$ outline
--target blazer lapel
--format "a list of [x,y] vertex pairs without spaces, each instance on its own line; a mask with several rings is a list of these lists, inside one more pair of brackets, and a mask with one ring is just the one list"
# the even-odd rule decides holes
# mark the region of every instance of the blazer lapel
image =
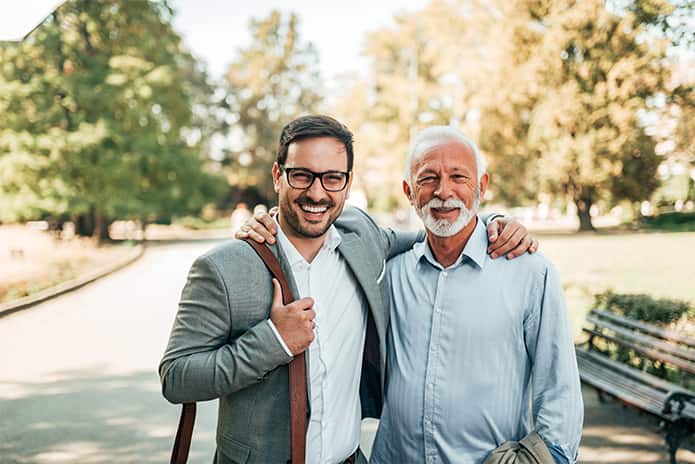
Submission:
[[384,302],[375,276],[379,269],[374,270],[374,266],[378,266],[383,263],[375,263],[375,257],[368,254],[368,247],[363,246],[360,242],[360,237],[356,234],[348,232],[343,234],[341,231],[342,240],[338,247],[339,251],[346,261],[363,291],[366,298],[381,339],[386,335],[380,331],[386,328],[386,318]]

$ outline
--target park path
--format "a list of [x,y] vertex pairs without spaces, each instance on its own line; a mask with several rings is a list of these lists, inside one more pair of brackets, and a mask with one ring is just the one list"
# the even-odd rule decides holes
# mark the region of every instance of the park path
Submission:
[[[187,271],[194,258],[213,246],[215,242],[193,242],[151,246],[140,261],[84,288],[0,320],[0,464],[86,463],[167,463],[179,410],[161,397],[157,367],[167,341],[181,289],[185,282]],[[214,444],[215,404],[201,404],[190,463],[211,463]]]
[[[167,340],[187,270],[195,257],[214,246],[216,242],[188,242],[151,246],[139,262],[89,286],[0,320],[0,464],[167,463],[179,409],[162,399],[156,369]],[[586,418],[580,462],[623,464],[668,462],[654,420],[612,402],[600,406],[593,391],[585,388]],[[190,464],[210,463],[213,455],[216,406],[213,401],[200,405]],[[363,426],[363,449],[368,450],[377,421],[368,421]],[[679,462],[695,463],[695,454],[681,452]]]

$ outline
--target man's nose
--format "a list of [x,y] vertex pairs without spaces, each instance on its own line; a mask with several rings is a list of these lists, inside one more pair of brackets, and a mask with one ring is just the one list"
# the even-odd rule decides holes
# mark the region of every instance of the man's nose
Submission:
[[320,177],[316,176],[313,180],[312,184],[308,187],[306,192],[307,196],[313,199],[320,199],[325,198],[326,192],[321,183]]
[[453,191],[451,182],[447,179],[444,178],[439,181],[437,188],[434,193],[436,197],[443,199],[447,199],[453,196]]

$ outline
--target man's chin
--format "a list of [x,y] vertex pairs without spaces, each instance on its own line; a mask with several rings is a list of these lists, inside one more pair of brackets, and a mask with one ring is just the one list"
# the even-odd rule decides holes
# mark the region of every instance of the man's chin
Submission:
[[298,232],[305,237],[314,238],[320,237],[326,233],[332,223],[331,216],[327,214],[324,217],[318,220],[311,220],[301,216],[299,217]]
[[300,225],[299,233],[304,236],[308,238],[318,238],[322,236],[326,233],[330,226],[329,224],[307,224],[305,223]]

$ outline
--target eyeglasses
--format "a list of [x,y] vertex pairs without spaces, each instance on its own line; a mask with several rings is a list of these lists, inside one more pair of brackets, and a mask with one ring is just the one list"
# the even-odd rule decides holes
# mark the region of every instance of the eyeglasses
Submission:
[[306,189],[310,188],[316,178],[319,178],[322,186],[327,192],[339,192],[346,188],[349,178],[350,172],[342,171],[336,171],[314,172],[305,168],[281,167],[284,171],[290,187],[297,189]]

